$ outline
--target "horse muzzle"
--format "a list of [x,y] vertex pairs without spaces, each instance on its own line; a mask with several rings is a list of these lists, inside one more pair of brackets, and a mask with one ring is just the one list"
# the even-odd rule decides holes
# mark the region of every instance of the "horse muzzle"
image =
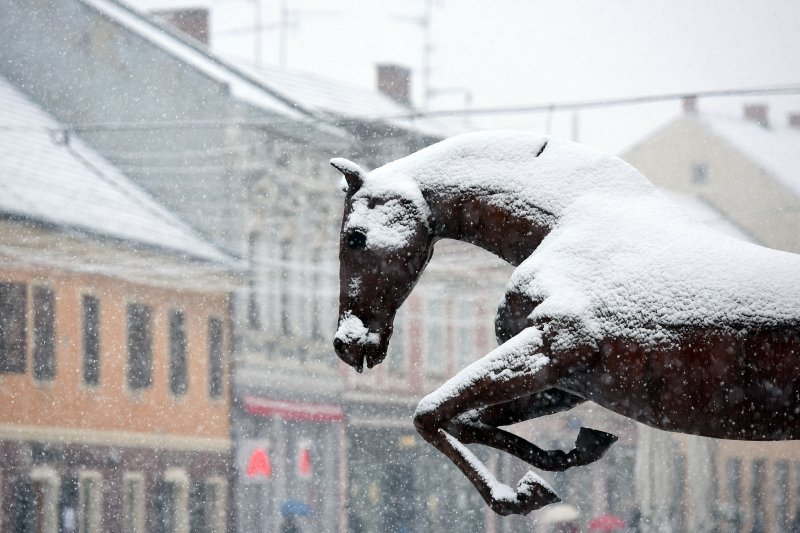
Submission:
[[339,326],[333,342],[334,348],[339,358],[358,372],[362,372],[365,365],[369,368],[374,367],[384,359],[388,346],[388,339],[368,330],[357,317],[349,315],[340,321]]
[[344,362],[355,369],[359,373],[363,372],[364,366],[368,368],[372,368],[383,360],[384,355],[381,351],[379,346],[367,346],[351,343],[349,344],[337,336],[333,342],[334,348],[339,358]]

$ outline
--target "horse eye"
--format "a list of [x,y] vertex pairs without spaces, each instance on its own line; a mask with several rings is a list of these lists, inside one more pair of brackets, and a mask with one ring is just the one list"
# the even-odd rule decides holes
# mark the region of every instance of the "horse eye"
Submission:
[[352,249],[361,249],[365,247],[366,241],[366,236],[364,233],[357,231],[352,231],[348,233],[346,242],[348,247]]

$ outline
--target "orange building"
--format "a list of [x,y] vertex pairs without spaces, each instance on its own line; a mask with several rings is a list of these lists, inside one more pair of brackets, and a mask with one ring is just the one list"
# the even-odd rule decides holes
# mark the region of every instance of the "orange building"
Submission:
[[154,201],[0,78],[0,113],[15,125],[0,132],[0,531],[176,531],[227,531],[231,448],[229,432],[229,362],[231,349],[230,294],[236,282],[234,261],[208,243]]

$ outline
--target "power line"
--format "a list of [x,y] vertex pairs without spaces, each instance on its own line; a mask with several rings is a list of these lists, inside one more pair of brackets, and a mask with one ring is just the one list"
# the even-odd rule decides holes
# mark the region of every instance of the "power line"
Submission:
[[425,111],[413,112],[406,114],[381,117],[386,119],[395,118],[410,118],[452,116],[457,116],[465,114],[479,115],[520,114],[543,112],[548,112],[556,110],[570,110],[643,104],[663,101],[678,100],[688,97],[706,98],[715,97],[764,95],[787,95],[800,94],[800,84],[790,86],[714,90],[700,91],[689,91],[678,93],[623,97],[595,100],[585,100],[543,103],[519,106],[460,109]]
[[[767,95],[800,95],[800,83],[786,86],[726,89],[621,97],[604,99],[541,103],[519,106],[451,109],[447,110],[413,111],[403,114],[366,116],[360,119],[365,122],[404,119],[419,119],[448,116],[521,114],[637,105],[682,99],[689,97],[701,98]],[[327,117],[306,117],[298,121],[285,119],[269,121],[259,120],[188,120],[149,122],[71,123],[60,128],[37,126],[0,125],[0,132],[38,132],[52,134],[66,131],[79,132],[175,130],[186,129],[222,129],[230,127],[237,127],[257,129],[270,129],[277,126],[291,126],[317,124],[336,126],[336,119]]]

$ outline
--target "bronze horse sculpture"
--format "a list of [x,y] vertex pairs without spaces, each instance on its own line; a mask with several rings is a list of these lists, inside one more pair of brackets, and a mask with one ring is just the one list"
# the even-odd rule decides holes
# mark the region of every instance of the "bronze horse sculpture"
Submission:
[[569,409],[588,400],[654,428],[726,439],[755,440],[792,440],[800,437],[800,257],[726,237],[694,223],[633,168],[617,158],[568,141],[513,132],[482,132],[454,137],[367,173],[346,159],[330,161],[344,175],[345,207],[340,240],[340,312],[334,348],[341,359],[360,372],[381,362],[386,354],[395,313],[414,287],[440,239],[456,239],[478,245],[516,266],[496,315],[498,347],[457,374],[419,403],[413,421],[423,438],[442,452],[466,475],[492,509],[501,514],[525,514],[559,500],[544,480],[530,470],[513,489],[499,482],[464,444],[475,443],[505,451],[542,470],[558,471],[599,460],[617,438],[608,433],[581,427],[572,451],[544,450],[500,427]]

